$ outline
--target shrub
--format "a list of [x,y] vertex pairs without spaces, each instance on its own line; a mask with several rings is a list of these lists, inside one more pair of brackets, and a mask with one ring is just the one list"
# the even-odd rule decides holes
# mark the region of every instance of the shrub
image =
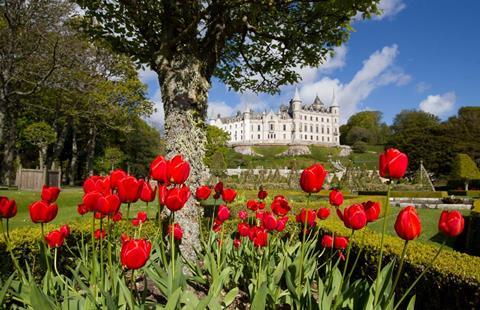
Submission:
[[356,141],[352,146],[352,150],[356,153],[365,153],[367,150],[367,144],[365,142],[361,141]]
[[[391,197],[396,197],[419,198],[441,198],[448,197],[448,193],[444,191],[438,191],[434,192],[426,191],[392,191],[391,193]],[[361,195],[382,196],[386,196],[387,192],[385,191],[359,191],[358,194]]]

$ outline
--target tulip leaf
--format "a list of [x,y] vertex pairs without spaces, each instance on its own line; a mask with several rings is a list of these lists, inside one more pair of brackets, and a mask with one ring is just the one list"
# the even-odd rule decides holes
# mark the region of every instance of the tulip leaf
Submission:
[[15,275],[16,275],[15,271],[3,284],[2,288],[0,291],[0,304],[3,304],[3,301],[8,290],[9,289]]
[[57,309],[57,308],[52,300],[44,293],[38,288],[33,279],[31,279],[30,282],[31,289],[30,296],[30,301],[32,308],[37,309],[48,310],[52,310]]
[[416,295],[413,295],[407,307],[407,310],[414,310],[415,308]]
[[238,287],[235,287],[226,294],[223,301],[224,305],[228,307],[235,299],[239,291]]
[[182,292],[182,289],[179,287],[170,295],[167,303],[164,309],[167,310],[175,310],[179,300],[180,296]]
[[267,282],[263,282],[260,287],[257,291],[252,302],[251,309],[265,309],[267,294]]

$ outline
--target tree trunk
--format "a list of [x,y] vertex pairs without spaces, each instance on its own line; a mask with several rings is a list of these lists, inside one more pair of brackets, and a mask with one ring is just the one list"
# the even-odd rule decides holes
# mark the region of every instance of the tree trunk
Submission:
[[[205,127],[205,120],[207,108],[208,91],[210,87],[210,82],[204,75],[203,64],[196,58],[183,55],[180,59],[175,59],[158,64],[157,71],[161,88],[165,114],[165,134],[167,157],[170,158],[177,154],[182,154],[189,162],[191,166],[191,173],[187,183],[193,194],[202,180],[205,169],[203,161],[205,153],[204,145],[206,140]],[[195,259],[194,248],[199,248],[199,224],[198,219],[202,216],[201,209],[196,206],[192,195],[186,205],[176,213],[175,218],[184,231],[184,237],[181,246],[183,254],[191,260]]]
[[72,140],[71,157],[70,166],[69,185],[73,186],[75,183],[76,176],[77,172],[78,152],[77,142],[76,135],[76,131],[75,127],[72,127]]
[[47,147],[40,147],[39,150],[39,169],[43,170],[45,165],[44,163],[45,155],[46,157]]
[[92,124],[91,122],[89,130],[89,135],[90,137],[87,145],[87,149],[86,170],[88,176],[94,175],[93,174],[93,164],[95,152],[96,141],[97,129],[93,122]]
[[[17,140],[17,123],[16,125],[17,113],[14,111],[8,111],[8,107],[6,107],[4,116],[3,133],[4,142],[2,156],[2,163],[0,175],[0,182],[8,186],[13,185],[14,181],[15,173],[14,169],[15,151],[15,144]],[[8,102],[1,101],[0,104],[4,104],[8,105]]]
[[469,181],[465,181],[464,185],[465,183],[465,191],[468,191],[469,189]]
[[53,169],[53,165],[54,161],[59,159],[64,147],[65,142],[68,132],[69,126],[69,122],[67,122],[63,127],[58,136],[57,135],[57,140],[53,148],[53,154],[47,161],[46,165],[52,169]]

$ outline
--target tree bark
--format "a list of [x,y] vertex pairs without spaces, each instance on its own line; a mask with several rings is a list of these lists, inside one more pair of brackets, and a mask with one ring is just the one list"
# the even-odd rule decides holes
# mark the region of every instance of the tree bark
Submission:
[[78,152],[77,142],[76,135],[76,131],[75,127],[72,127],[72,140],[71,157],[70,166],[69,185],[73,186],[74,184],[75,186],[75,181],[77,172]]
[[91,123],[89,129],[89,135],[90,137],[87,146],[87,151],[86,170],[88,176],[94,175],[93,174],[93,164],[95,152],[96,141],[97,129],[94,123]]
[[[167,62],[158,63],[156,70],[159,76],[165,115],[165,134],[167,157],[170,158],[177,154],[182,154],[189,162],[191,166],[191,172],[187,183],[193,194],[200,183],[206,170],[203,161],[205,153],[204,145],[206,140],[205,127],[205,120],[207,108],[208,91],[210,87],[209,79],[205,76],[203,63],[194,57],[179,55],[175,59],[171,59]],[[200,247],[199,234],[200,224],[197,219],[202,216],[201,209],[196,206],[192,195],[186,205],[175,214],[175,219],[180,225],[184,231],[184,237],[181,245],[182,253],[191,260],[195,259],[194,249]]]
[[53,148],[53,153],[51,157],[47,159],[46,167],[50,167],[50,169],[53,169],[53,165],[54,161],[59,159],[64,147],[65,142],[68,132],[69,126],[69,122],[67,122],[63,127],[61,130],[59,135],[57,135],[57,140]]
[[17,126],[16,122],[17,118],[17,114],[16,111],[8,111],[8,101],[1,101],[0,104],[5,104],[4,109],[4,114],[3,135],[4,141],[2,155],[2,163],[0,175],[0,182],[8,186],[12,186],[14,182],[15,173],[14,169],[15,151],[15,144],[17,140]]

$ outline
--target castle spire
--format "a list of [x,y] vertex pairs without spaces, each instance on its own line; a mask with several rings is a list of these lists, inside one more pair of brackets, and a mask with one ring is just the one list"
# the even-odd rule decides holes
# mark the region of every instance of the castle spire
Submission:
[[332,99],[331,106],[339,107],[338,106],[338,102],[337,104],[335,93],[335,89],[332,89]]
[[301,102],[300,96],[299,93],[297,85],[295,88],[295,93],[294,97],[292,101],[296,101]]

